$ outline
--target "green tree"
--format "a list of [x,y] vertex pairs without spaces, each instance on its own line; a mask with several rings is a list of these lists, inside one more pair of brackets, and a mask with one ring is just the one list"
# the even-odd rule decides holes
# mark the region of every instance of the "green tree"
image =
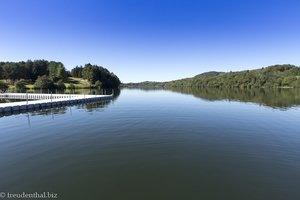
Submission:
[[108,71],[107,69],[100,66],[88,64],[87,63],[83,69],[82,74],[83,78],[88,80],[90,83],[91,84],[95,84],[95,82],[99,80],[101,82],[101,86],[104,88],[115,88],[119,87],[120,83],[121,83],[118,77],[114,74]]
[[0,65],[0,79],[3,79],[3,70],[1,62]]
[[51,61],[48,65],[49,77],[49,78],[55,82],[59,80],[65,80],[67,76],[66,70],[65,69],[62,63],[59,63]]
[[36,60],[32,62],[31,71],[31,79],[33,80],[35,80],[39,77],[37,76],[42,76],[47,75],[48,77],[48,61],[42,60]]
[[71,74],[73,77],[82,78],[82,74],[83,68],[82,66],[79,67],[77,66],[71,70]]
[[89,84],[94,84],[96,80],[97,70],[94,65],[93,67],[91,64],[86,64],[84,68],[83,69],[82,74],[83,78],[88,80],[91,83]]
[[17,65],[14,63],[5,63],[3,66],[3,78],[7,80],[11,80],[13,81],[17,79],[18,79],[18,74]]
[[22,91],[20,92],[26,91],[26,81],[24,80],[19,80],[14,83],[16,84],[14,84],[17,91]]
[[54,82],[48,78],[49,77],[45,75],[43,76],[39,76],[35,82],[34,84],[34,88],[41,89],[54,89],[55,87]]

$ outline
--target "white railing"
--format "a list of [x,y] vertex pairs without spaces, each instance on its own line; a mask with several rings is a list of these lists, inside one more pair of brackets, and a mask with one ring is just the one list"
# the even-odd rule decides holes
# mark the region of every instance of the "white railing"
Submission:
[[52,99],[66,99],[85,98],[94,97],[107,96],[112,96],[110,95],[89,95],[71,94],[47,94],[29,93],[0,93],[0,98],[5,99],[16,99],[33,100]]

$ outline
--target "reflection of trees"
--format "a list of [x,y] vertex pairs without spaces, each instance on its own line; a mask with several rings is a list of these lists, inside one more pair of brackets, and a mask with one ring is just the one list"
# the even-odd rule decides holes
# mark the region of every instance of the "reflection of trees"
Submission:
[[298,89],[266,89],[260,88],[262,89],[241,89],[237,88],[233,89],[227,88],[220,89],[216,88],[173,88],[169,90],[179,92],[185,94],[190,94],[194,96],[202,99],[211,101],[220,100],[224,100],[246,102],[251,102],[271,107],[276,108],[287,108],[295,106],[300,105],[300,90]]
[[111,101],[102,101],[100,102],[91,103],[87,104],[83,104],[76,107],[80,109],[84,109],[88,112],[99,111],[97,112],[102,111],[110,104]]
[[55,108],[43,109],[38,111],[32,112],[31,114],[32,116],[43,115],[47,115],[45,116],[56,114],[54,115],[59,114],[63,114],[67,113],[67,109],[69,108],[65,107],[57,107]]
[[[103,109],[107,107],[112,101],[110,100],[106,101],[103,101],[90,103],[86,104],[78,105],[79,106],[76,108],[81,108],[86,109],[87,112],[98,111],[103,111]],[[110,89],[112,90],[100,91],[102,90],[98,90],[96,91],[100,93],[98,94],[113,94],[113,101],[114,101],[118,98],[120,94],[120,90],[118,89]]]

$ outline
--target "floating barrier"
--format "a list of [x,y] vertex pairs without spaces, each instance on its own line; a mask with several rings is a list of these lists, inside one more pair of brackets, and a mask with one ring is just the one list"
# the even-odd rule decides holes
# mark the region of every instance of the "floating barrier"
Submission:
[[27,100],[25,101],[6,103],[0,103],[0,114],[2,113],[19,112],[33,110],[39,110],[45,108],[50,108],[62,106],[78,104],[94,102],[107,101],[112,100],[113,95],[90,95],[68,94],[45,94],[25,93],[0,93],[0,99],[12,99]]

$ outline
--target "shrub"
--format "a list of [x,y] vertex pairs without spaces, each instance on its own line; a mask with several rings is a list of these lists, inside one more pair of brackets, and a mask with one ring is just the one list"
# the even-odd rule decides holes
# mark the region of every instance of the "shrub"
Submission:
[[1,92],[6,92],[6,91],[9,87],[7,83],[0,81],[0,88]]
[[20,81],[16,81],[15,84],[14,84],[17,91],[25,91],[27,89],[26,86],[26,81],[24,80],[18,80]]
[[54,89],[55,87],[54,82],[51,80],[45,75],[43,76],[39,76],[35,82],[34,84],[34,88],[39,89]]

